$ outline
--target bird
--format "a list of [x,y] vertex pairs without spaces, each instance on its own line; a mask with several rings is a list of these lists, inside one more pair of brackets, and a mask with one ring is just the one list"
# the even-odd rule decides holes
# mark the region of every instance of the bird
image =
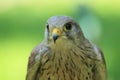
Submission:
[[26,75],[26,80],[107,80],[107,75],[106,64],[103,53],[100,48],[99,48],[94,44],[87,39],[85,37],[81,29],[79,24],[71,17],[69,16],[65,16],[60,15],[56,16],[53,16],[48,19],[45,28],[45,35],[44,40],[33,49],[29,57],[28,62],[27,70]]

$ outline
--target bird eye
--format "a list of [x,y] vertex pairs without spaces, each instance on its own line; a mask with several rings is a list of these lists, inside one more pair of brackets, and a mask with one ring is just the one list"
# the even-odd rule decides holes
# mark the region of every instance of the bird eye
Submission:
[[46,27],[49,32],[49,25],[47,23]]
[[65,30],[71,30],[72,27],[71,23],[67,23],[65,26]]

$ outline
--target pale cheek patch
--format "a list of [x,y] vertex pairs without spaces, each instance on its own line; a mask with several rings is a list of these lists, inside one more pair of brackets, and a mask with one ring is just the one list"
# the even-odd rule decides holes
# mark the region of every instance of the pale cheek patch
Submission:
[[39,61],[40,60],[40,56],[42,56],[47,50],[48,52],[48,48],[40,48],[38,55],[36,55],[35,60],[35,61]]
[[78,35],[76,34],[80,31],[76,29],[74,25],[71,32],[72,35]]

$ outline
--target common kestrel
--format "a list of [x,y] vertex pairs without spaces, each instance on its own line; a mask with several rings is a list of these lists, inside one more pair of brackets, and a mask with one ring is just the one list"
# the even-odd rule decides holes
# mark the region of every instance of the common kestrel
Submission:
[[37,46],[33,49],[29,58],[28,66],[27,71],[26,80],[106,80],[106,66],[103,54],[99,48],[93,44],[88,41],[84,36],[80,27],[75,20],[74,21],[71,17],[65,16],[54,16],[49,19],[48,18],[47,24],[45,28],[45,37],[43,41]]

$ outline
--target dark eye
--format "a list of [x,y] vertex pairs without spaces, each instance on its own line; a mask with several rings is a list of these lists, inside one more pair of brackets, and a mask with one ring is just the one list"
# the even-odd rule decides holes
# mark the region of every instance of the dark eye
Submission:
[[49,25],[47,23],[46,27],[49,32]]
[[47,23],[46,27],[46,31],[47,29],[46,34],[47,38],[49,38],[49,25]]
[[67,23],[65,26],[66,30],[71,30],[72,26],[71,23]]

